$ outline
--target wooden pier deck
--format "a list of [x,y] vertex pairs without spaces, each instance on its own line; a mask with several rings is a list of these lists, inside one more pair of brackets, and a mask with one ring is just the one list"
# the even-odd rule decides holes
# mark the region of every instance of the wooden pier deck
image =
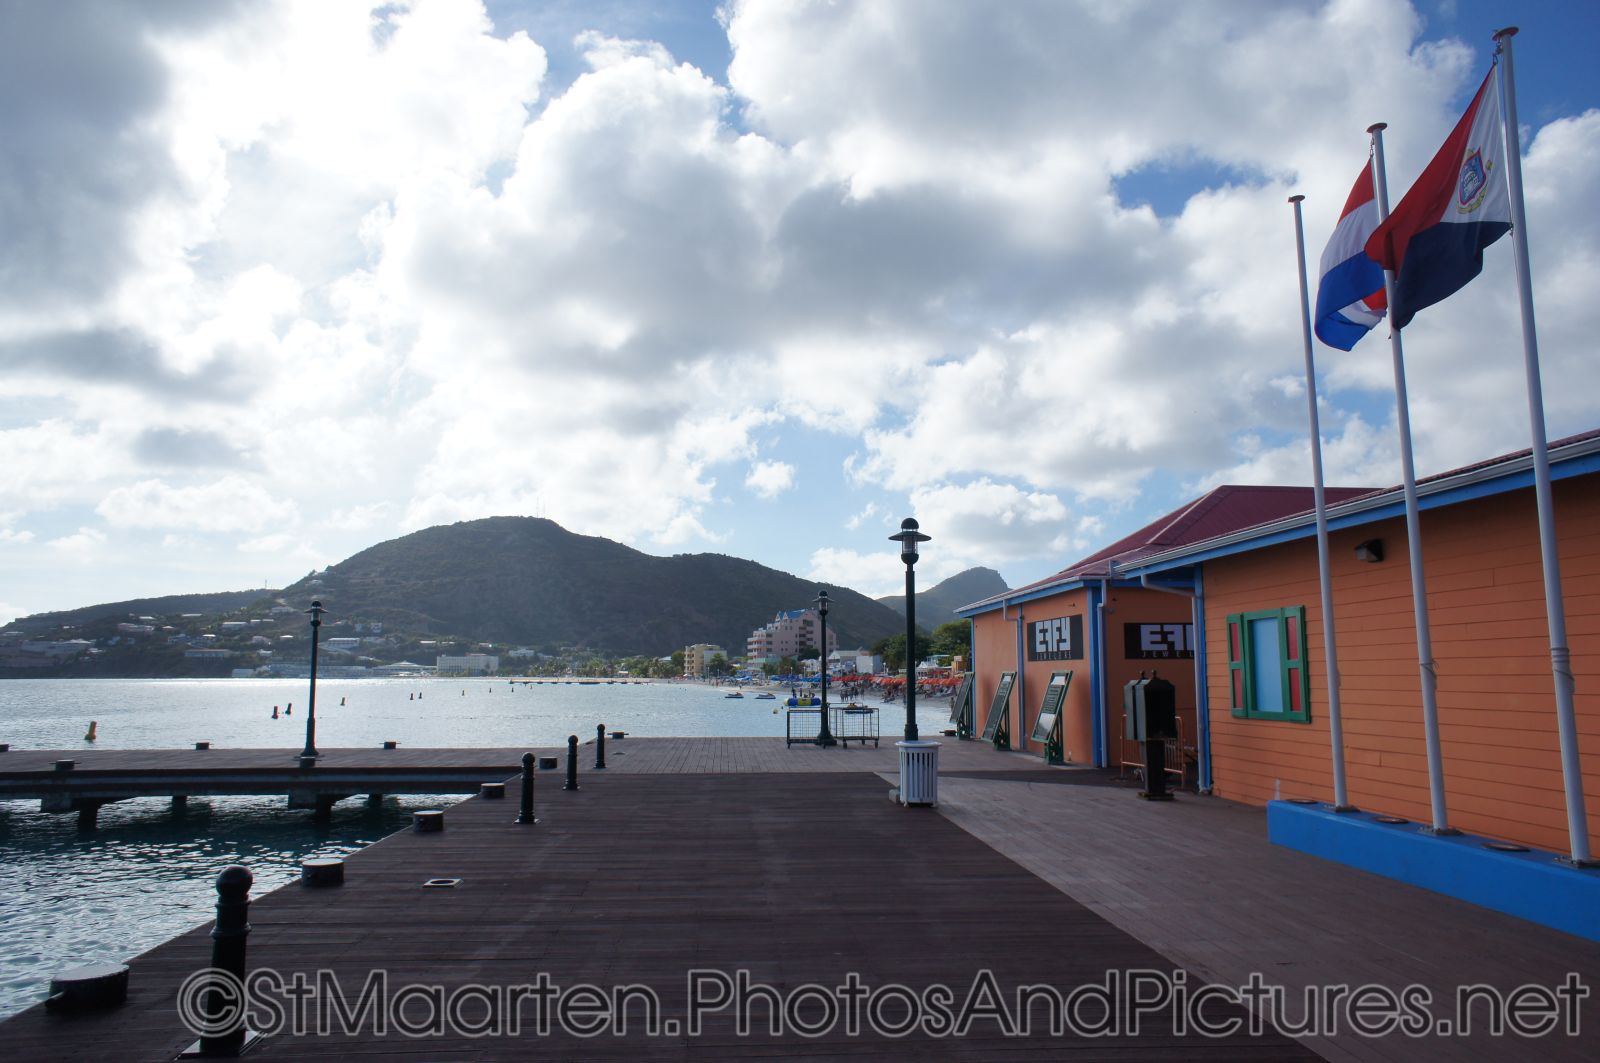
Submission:
[[[941,752],[940,809],[903,809],[886,800],[895,749],[785,750],[780,739],[631,739],[608,745],[606,773],[592,772],[587,749],[578,793],[561,792],[558,774],[538,774],[538,826],[515,826],[515,784],[504,802],[473,799],[450,808],[443,834],[399,833],[349,858],[346,886],[326,891],[290,886],[254,900],[249,966],[283,973],[329,971],[353,1004],[371,970],[386,969],[390,985],[513,986],[547,975],[555,986],[644,984],[658,993],[665,1021],[687,1018],[689,970],[748,971],[752,982],[788,994],[804,985],[838,986],[853,971],[867,988],[951,986],[958,1002],[985,969],[1006,994],[1031,983],[1069,990],[1126,969],[1186,970],[1192,984],[1243,985],[1251,970],[1290,988],[1333,983],[1555,985],[1568,970],[1600,982],[1600,952],[1591,943],[1268,845],[1260,812],[1188,794],[1167,807],[1140,802],[1103,772],[1046,768],[1034,759],[947,740]],[[1587,1037],[1366,1038],[1347,1031],[1298,1043],[1276,1033],[1210,1039],[1149,1016],[1137,1037],[1013,1037],[981,1018],[965,1038],[850,1036],[841,1023],[818,1038],[767,1035],[758,1004],[755,1037],[738,1037],[729,1012],[708,1013],[702,1033],[644,1034],[635,1017],[627,1037],[534,1036],[531,1004],[520,1039],[348,1034],[271,1036],[249,1054],[264,1059],[707,1059],[818,1058],[1245,1060],[1589,1059],[1600,1011],[1591,997],[1582,1013]],[[67,1018],[36,1007],[0,1024],[0,1047],[8,1059],[167,1060],[193,1040],[174,1009],[178,984],[210,961],[209,921],[134,960],[129,1005],[112,1012]],[[460,878],[453,889],[424,889],[425,879]],[[1211,1019],[1243,1013],[1208,1006]]]

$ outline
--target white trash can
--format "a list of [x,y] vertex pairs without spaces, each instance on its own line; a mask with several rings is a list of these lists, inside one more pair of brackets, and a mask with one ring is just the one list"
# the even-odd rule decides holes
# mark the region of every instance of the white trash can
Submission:
[[913,806],[937,806],[938,755],[941,742],[922,740],[909,741],[903,740],[896,743],[899,753],[900,784],[899,791],[899,800],[902,805]]

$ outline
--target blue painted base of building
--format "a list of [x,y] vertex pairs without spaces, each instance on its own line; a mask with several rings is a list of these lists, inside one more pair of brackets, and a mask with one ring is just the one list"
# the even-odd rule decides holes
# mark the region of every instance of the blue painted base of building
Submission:
[[1579,868],[1560,862],[1556,855],[1540,851],[1506,852],[1484,848],[1491,840],[1471,835],[1435,836],[1423,832],[1420,823],[1381,823],[1370,813],[1336,813],[1327,805],[1273,801],[1268,804],[1268,832],[1272,843],[1398,880],[1592,940],[1600,941],[1600,869]]

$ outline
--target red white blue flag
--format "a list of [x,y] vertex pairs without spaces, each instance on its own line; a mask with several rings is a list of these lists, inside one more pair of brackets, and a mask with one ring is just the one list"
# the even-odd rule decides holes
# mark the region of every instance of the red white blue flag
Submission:
[[1368,239],[1365,253],[1396,275],[1392,314],[1393,328],[1403,329],[1417,312],[1452,295],[1482,271],[1482,250],[1510,230],[1510,202],[1504,164],[1504,133],[1492,68],[1463,116],[1437,154],[1391,214]]
[[1383,318],[1387,304],[1383,268],[1367,254],[1365,244],[1379,224],[1378,208],[1373,189],[1372,168],[1369,162],[1356,179],[1334,232],[1322,254],[1314,323],[1315,334],[1328,346],[1348,351]]

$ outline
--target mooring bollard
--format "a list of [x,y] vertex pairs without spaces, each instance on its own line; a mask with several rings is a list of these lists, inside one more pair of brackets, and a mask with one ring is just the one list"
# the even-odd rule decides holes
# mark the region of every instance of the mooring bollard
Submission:
[[484,799],[503,799],[505,796],[505,784],[502,782],[485,782],[480,785],[480,797]]
[[[253,881],[252,873],[243,865],[232,865],[223,869],[217,876],[216,922],[211,935],[213,942],[211,968],[230,976],[234,987],[243,986],[246,972],[246,942],[251,930],[248,920],[249,894]],[[238,1020],[226,1031],[209,1032],[200,1039],[201,1054],[211,1056],[239,1056],[247,1034],[239,990],[221,988],[214,982],[204,995],[203,1012],[212,1024],[222,1025],[220,1020],[231,1010],[238,1012]]]
[[383,743],[383,749],[388,750],[393,750],[398,748],[398,742],[394,740],[385,740]]
[[301,884],[305,886],[317,887],[338,886],[343,884],[345,865],[343,859],[331,858],[306,858],[301,863]]
[[413,830],[418,833],[439,832],[444,829],[444,812],[440,810],[426,810],[413,812]]
[[567,760],[567,778],[563,790],[574,791],[580,790],[577,778],[577,762],[578,736],[569,734]]
[[126,1002],[129,971],[128,965],[117,963],[93,963],[57,972],[51,979],[46,1007],[53,1010],[72,1012],[105,1009],[119,1006]]
[[522,756],[522,784],[520,810],[516,822],[520,824],[537,824],[534,811],[534,769],[535,755],[529,751]]
[[195,750],[200,751],[210,750],[212,744],[208,741],[197,741],[194,745]]
[[605,745],[606,731],[604,723],[597,725],[596,753],[595,770],[605,770]]

